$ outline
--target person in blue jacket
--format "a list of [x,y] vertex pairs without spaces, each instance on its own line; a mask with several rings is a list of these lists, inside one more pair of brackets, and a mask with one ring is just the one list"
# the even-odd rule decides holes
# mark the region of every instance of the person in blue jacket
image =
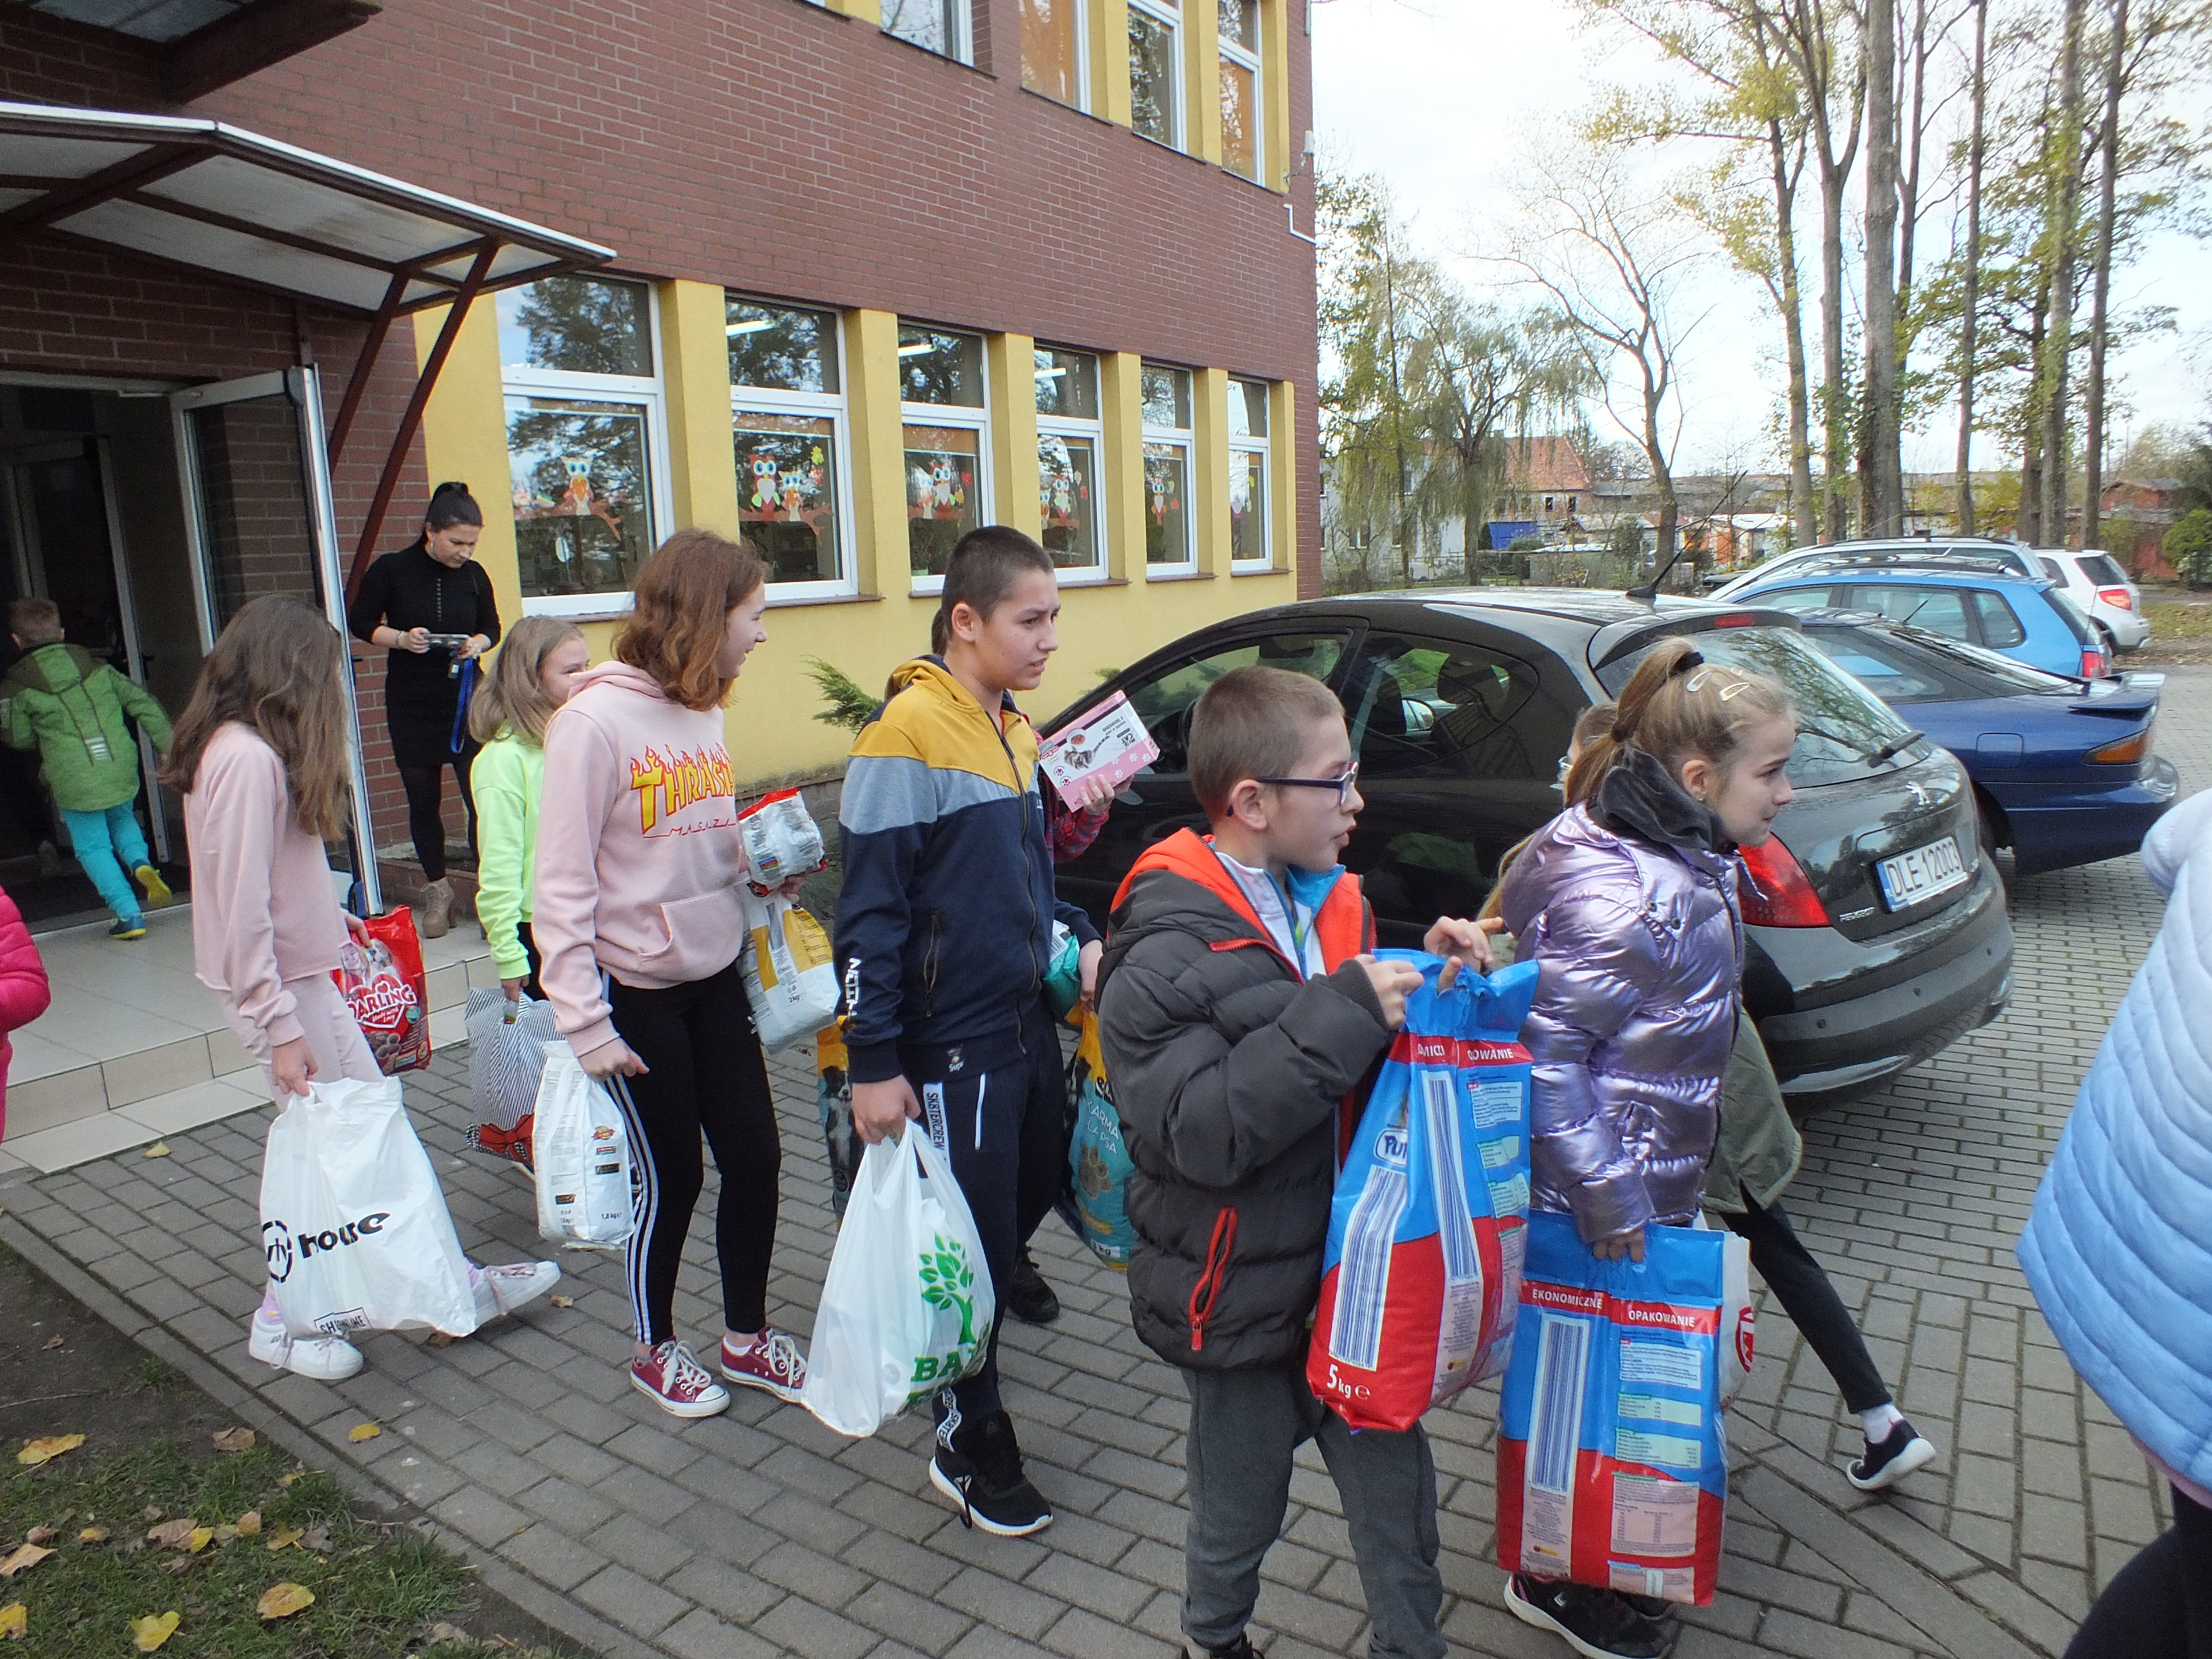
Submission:
[[[833,955],[841,972],[854,1125],[871,1144],[919,1119],[948,1156],[974,1218],[1001,1308],[1016,1300],[1027,1241],[1054,1203],[1065,1174],[1064,1072],[1055,1024],[1042,998],[1056,918],[1079,940],[1082,993],[1091,994],[1103,945],[1086,914],[1056,899],[1034,731],[1012,695],[1036,688],[1056,647],[1057,579],[1048,555],[1020,531],[996,526],[968,532],[952,551],[939,604],[944,654],[910,660],[894,672],[889,701],[854,741],[840,805],[842,873]],[[1001,1536],[1027,1535],[1050,1523],[1053,1511],[1025,1475],[1012,1421],[1000,1398],[995,1324],[981,1370],[938,1397],[932,1483],[961,1508],[964,1522]]]
[[2169,812],[2146,842],[2142,860],[2154,883],[2171,895],[2159,934],[2115,1015],[2040,1186],[2017,1253],[2033,1294],[2075,1369],[2135,1437],[2172,1492],[2175,1526],[2142,1551],[2100,1595],[2068,1650],[2068,1659],[2212,1659],[2212,791]]

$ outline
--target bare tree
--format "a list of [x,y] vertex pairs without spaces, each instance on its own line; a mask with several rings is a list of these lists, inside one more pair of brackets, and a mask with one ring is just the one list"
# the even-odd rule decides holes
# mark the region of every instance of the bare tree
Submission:
[[1956,460],[1957,522],[1960,534],[1975,534],[1975,506],[1971,483],[1971,453],[1973,429],[1978,316],[1982,253],[1982,179],[1986,152],[1987,84],[1986,48],[1989,0],[1974,0],[1974,41],[1972,77],[1972,105],[1967,154],[1967,222],[1958,380],[1960,420]]
[[2039,374],[2040,471],[2038,525],[2039,538],[2061,546],[2065,540],[2068,492],[2067,440],[2070,360],[2072,349],[2083,108],[2081,56],[2084,0],[2063,0],[2058,92],[2053,119],[2049,236],[2050,303]]
[[1866,72],[1868,151],[1864,218],[1864,375],[1858,461],[1862,532],[1872,536],[1895,536],[1901,529],[1901,477],[1899,474],[1896,249],[1899,198],[1898,112],[1896,106],[1897,50],[1892,0],[1866,0],[1862,56]]
[[1604,405],[1617,425],[1641,445],[1659,506],[1657,557],[1663,565],[1675,553],[1680,513],[1671,462],[1681,433],[1679,353],[1701,318],[1683,321],[1674,314],[1677,283],[1709,252],[1671,192],[1639,187],[1629,179],[1617,157],[1586,145],[1559,159],[1533,161],[1519,224],[1498,262],[1543,292],[1576,332],[1592,374],[1604,385]]
[[2093,258],[2093,285],[2088,374],[2085,402],[2085,475],[2082,546],[2087,550],[2101,547],[2100,522],[2111,275],[2121,157],[2120,113],[2128,46],[2129,0],[2114,0],[2106,78],[2103,118],[2098,143],[2101,155],[2099,201]]

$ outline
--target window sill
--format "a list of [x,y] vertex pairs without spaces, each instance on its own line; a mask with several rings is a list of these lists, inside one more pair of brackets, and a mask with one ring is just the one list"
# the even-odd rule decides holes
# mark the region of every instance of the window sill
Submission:
[[1170,570],[1156,574],[1148,571],[1146,579],[1148,584],[1155,584],[1211,580],[1215,579],[1216,573],[1204,570]]
[[765,608],[770,610],[881,602],[883,596],[876,593],[848,593],[838,594],[776,596],[773,584],[769,586],[769,594]]
[[1232,564],[1230,574],[1233,577],[1279,575],[1291,573],[1283,568],[1269,564],[1253,563],[1242,565]]
[[1054,107],[1084,118],[1097,125],[1111,128],[1121,127],[1123,124],[1112,121],[1081,106],[1069,103],[1024,84],[1021,88],[1024,94],[1043,101]]
[[878,27],[878,32],[883,38],[893,41],[936,62],[959,68],[986,78],[997,79],[994,73],[976,64],[945,53]]
[[546,616],[576,623],[624,621],[635,611],[634,596],[627,592],[613,594],[524,597],[523,614],[526,616]]
[[1065,574],[1056,577],[1056,584],[1060,589],[1080,588],[1085,589],[1125,587],[1131,585],[1129,580],[1101,574]]

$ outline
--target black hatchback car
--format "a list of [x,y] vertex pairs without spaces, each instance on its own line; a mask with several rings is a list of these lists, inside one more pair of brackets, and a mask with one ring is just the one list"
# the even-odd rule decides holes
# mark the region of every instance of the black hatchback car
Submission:
[[1183,827],[1206,828],[1183,769],[1188,713],[1206,685],[1229,670],[1255,662],[1305,673],[1328,683],[1346,708],[1366,803],[1345,861],[1361,874],[1385,943],[1413,945],[1437,915],[1474,915],[1495,883],[1501,854],[1560,811],[1560,768],[1577,716],[1592,702],[1618,692],[1645,652],[1665,636],[1692,635],[1705,656],[1775,676],[1792,690],[1802,726],[1790,773],[1798,792],[1767,847],[1747,854],[1746,999],[1792,1100],[1808,1106],[1862,1091],[1917,1063],[2001,1012],[2010,994],[2013,943],[2000,881],[1978,843],[1975,795],[1960,766],[1814,648],[1788,611],[1571,590],[1466,588],[1319,599],[1254,612],[1188,635],[1122,672],[1051,721],[1054,731],[1117,690],[1126,691],[1162,753],[1123,793],[1095,844],[1057,872],[1062,894],[1101,920],[1142,848]]

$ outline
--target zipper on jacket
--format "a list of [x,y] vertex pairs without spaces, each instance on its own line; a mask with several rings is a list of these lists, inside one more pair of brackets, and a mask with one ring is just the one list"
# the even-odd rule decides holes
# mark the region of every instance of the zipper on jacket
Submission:
[[933,997],[939,970],[941,944],[941,913],[932,911],[929,915],[928,936],[922,964],[922,978],[925,994],[923,1018],[927,1018],[933,1014]]
[[1237,1227],[1238,1212],[1234,1206],[1224,1206],[1218,1212],[1205,1261],[1187,1307],[1192,1352],[1202,1352],[1206,1328],[1210,1322],[1225,1279]]
[[1029,902],[1031,922],[1026,945],[1033,974],[1028,991],[1033,995],[1042,989],[1043,969],[1037,959],[1034,941],[1040,922],[1034,892],[1034,867],[1026,808],[1027,791],[1023,783],[1018,764],[1005,736],[1002,720],[1003,707],[998,711],[984,711],[1009,764],[1010,775],[1022,812],[1022,844],[1025,892]]

